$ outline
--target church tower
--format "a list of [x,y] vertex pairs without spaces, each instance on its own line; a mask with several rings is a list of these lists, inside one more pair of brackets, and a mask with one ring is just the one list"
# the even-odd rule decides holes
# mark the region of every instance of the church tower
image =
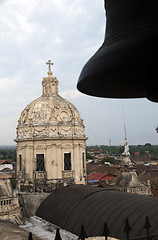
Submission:
[[128,192],[130,193],[134,193],[142,195],[152,195],[151,192],[150,180],[147,183],[143,182],[141,182],[137,175],[137,174],[130,159],[130,155],[128,141],[125,135],[124,151],[122,154],[122,160],[120,166],[120,171],[115,179],[108,184],[107,183],[107,188],[110,189],[114,189],[120,191]]
[[17,132],[17,136],[15,140],[17,149],[17,174],[18,190],[22,192],[35,192],[39,191],[50,192],[55,188],[61,185],[76,184],[86,184],[86,146],[85,127],[77,109],[68,101],[61,97],[58,93],[58,80],[52,76],[51,66],[52,64],[50,60],[47,63],[49,67],[48,76],[43,78],[42,85],[42,96],[36,99],[26,106],[22,112],[18,121]]

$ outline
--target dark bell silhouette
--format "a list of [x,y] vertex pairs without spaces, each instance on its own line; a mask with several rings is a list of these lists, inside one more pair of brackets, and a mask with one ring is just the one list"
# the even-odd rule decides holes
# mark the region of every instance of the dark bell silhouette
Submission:
[[158,0],[105,0],[106,20],[106,27],[105,40],[99,49],[84,66],[79,77],[77,86],[78,90],[86,94],[94,96],[112,98],[141,98],[145,97],[154,102],[158,102],[158,22]]

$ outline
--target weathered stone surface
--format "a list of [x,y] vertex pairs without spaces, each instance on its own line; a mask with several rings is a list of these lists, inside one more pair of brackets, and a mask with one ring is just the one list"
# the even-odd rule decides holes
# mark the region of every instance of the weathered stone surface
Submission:
[[139,194],[142,195],[152,195],[151,190],[150,182],[145,183],[140,181],[133,167],[133,165],[130,159],[130,154],[129,149],[128,142],[127,138],[125,138],[124,151],[122,154],[123,159],[121,162],[120,167],[120,171],[116,178],[115,179],[110,182],[112,183],[107,184],[107,188],[109,189],[113,189],[126,192]]
[[[20,240],[27,240],[28,238],[29,233],[24,230],[20,228],[16,225],[10,222],[5,221],[1,221],[0,219],[0,239],[3,240],[9,240],[13,239]],[[35,236],[33,236],[33,238],[34,240],[38,240],[41,239]]]
[[19,200],[22,210],[23,216],[28,218],[34,215],[35,215],[36,212],[38,208],[41,203],[49,194],[50,193],[26,193],[26,192],[22,194],[19,194]]
[[21,224],[22,222],[21,208],[20,208],[18,200],[17,191],[15,191],[13,192],[9,179],[0,179],[0,219],[3,220],[7,220],[11,221],[15,223]]
[[56,188],[61,185],[65,186],[73,183],[80,184],[85,184],[86,180],[86,146],[85,127],[78,111],[70,102],[63,98],[58,93],[58,80],[54,77],[52,77],[52,73],[49,69],[48,76],[43,78],[42,85],[43,91],[42,96],[36,99],[26,106],[26,107],[22,112],[18,121],[17,132],[17,137],[15,140],[17,144],[17,170],[18,190],[22,192],[51,192]]
[[66,136],[71,137],[85,137],[85,128],[83,124],[83,120],[82,120],[78,111],[70,102],[63,98],[58,94],[58,82],[56,78],[51,76],[52,72],[49,72],[49,76],[43,79],[42,86],[43,84],[43,92],[42,96],[36,99],[26,106],[26,107],[22,112],[18,121],[17,134],[17,140],[24,139],[49,137],[57,137],[61,136],[66,137]]

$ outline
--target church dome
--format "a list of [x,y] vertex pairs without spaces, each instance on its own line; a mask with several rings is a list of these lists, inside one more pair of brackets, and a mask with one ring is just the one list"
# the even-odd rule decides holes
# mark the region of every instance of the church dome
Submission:
[[69,102],[63,98],[59,95],[53,95],[48,97],[42,96],[33,101],[29,104],[26,107],[22,112],[20,116],[19,123],[21,126],[28,125],[36,125],[41,124],[39,125],[48,124],[57,124],[59,123],[68,124],[71,122],[72,118],[77,122],[81,122],[81,119],[79,114],[76,108]]
[[85,137],[84,125],[79,113],[75,107],[68,101],[61,97],[58,93],[58,80],[54,77],[52,77],[52,72],[49,65],[48,77],[43,78],[42,84],[43,90],[42,96],[36,99],[26,106],[22,112],[18,121],[17,134],[17,139],[25,138],[62,137]]

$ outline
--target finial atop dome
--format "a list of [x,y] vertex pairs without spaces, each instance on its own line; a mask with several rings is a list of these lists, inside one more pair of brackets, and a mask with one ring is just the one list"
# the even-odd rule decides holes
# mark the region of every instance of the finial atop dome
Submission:
[[51,60],[47,60],[49,61],[45,63],[50,66],[47,67],[49,67],[48,76],[52,76],[51,65],[53,65],[53,63],[51,63]]
[[45,63],[49,65],[49,71],[51,71],[51,65],[53,65],[53,63],[51,63],[51,60],[47,60],[49,61]]
[[47,67],[49,67],[49,71],[46,73],[48,73],[48,77],[44,77],[42,83],[43,88],[43,92],[42,96],[51,96],[55,94],[58,94],[58,79],[57,81],[56,77],[52,77],[52,73],[53,74],[51,70],[51,65],[53,65],[53,63],[51,63],[51,60],[49,60],[45,63],[50,66]]

